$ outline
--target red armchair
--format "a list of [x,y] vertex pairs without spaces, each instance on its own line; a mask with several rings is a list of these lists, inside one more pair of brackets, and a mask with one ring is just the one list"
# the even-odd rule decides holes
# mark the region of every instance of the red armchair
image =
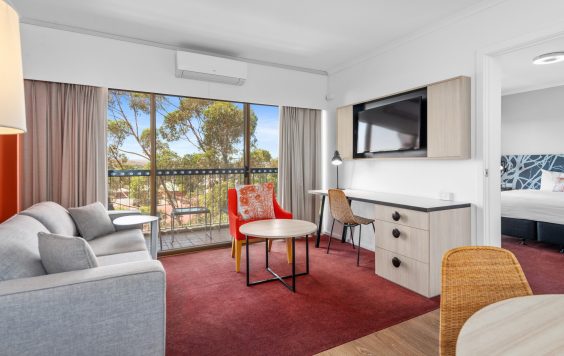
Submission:
[[[230,234],[232,238],[232,243],[231,256],[235,258],[236,262],[236,272],[240,272],[240,265],[242,246],[245,240],[245,236],[239,232],[239,228],[246,223],[253,221],[254,220],[242,220],[238,213],[237,193],[235,189],[228,189],[228,213],[230,229]],[[292,219],[292,213],[282,209],[274,196],[273,198],[275,218],[279,219]],[[287,248],[288,262],[291,263],[292,253],[291,244],[291,240],[287,239]]]

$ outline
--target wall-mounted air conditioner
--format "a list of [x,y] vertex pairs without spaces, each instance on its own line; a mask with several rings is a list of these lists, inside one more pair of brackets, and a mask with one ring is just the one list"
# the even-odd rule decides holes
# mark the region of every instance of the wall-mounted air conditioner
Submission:
[[180,78],[222,83],[234,85],[243,85],[247,77],[247,63],[239,61],[195,53],[176,51],[176,76]]

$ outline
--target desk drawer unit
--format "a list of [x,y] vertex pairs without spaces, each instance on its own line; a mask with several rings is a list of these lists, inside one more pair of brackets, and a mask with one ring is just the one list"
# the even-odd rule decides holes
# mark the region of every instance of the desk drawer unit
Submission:
[[378,221],[375,225],[376,231],[376,247],[378,247],[419,261],[425,263],[429,263],[429,231],[383,221]]
[[375,218],[379,220],[411,227],[427,230],[429,229],[429,213],[406,209],[387,206],[380,205],[376,205],[375,210]]
[[393,282],[425,296],[429,295],[429,264],[420,262],[402,255],[380,248],[376,248],[376,269],[381,277],[385,278]]
[[432,297],[440,294],[442,256],[449,249],[460,246],[470,245],[470,208],[462,208],[439,210],[429,212],[379,205],[375,205],[375,244],[375,272],[380,276],[425,296]]

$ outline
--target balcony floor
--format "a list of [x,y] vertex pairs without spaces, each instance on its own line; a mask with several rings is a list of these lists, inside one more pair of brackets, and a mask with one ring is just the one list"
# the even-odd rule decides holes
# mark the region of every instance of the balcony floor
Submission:
[[[160,235],[162,239],[162,251],[168,251],[176,249],[194,248],[221,243],[230,242],[231,238],[228,227],[212,227],[211,240],[206,231],[202,230],[188,231],[179,231],[174,234],[174,242],[173,239],[173,235],[170,231],[162,232]],[[145,233],[146,241],[149,247],[149,235]]]

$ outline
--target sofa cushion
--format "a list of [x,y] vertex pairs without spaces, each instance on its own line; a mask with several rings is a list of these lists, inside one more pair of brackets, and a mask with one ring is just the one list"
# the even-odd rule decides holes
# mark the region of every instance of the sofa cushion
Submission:
[[130,252],[101,256],[97,258],[99,266],[105,266],[131,262],[144,261],[148,261],[152,259],[148,251],[137,251],[135,252]]
[[69,211],[82,237],[87,240],[91,240],[95,238],[115,232],[114,226],[109,216],[107,211],[99,201],[85,206],[76,208],[70,208]]
[[136,229],[132,230],[128,230],[120,231],[104,236],[99,237],[88,242],[97,257],[121,253],[140,251],[147,251],[144,237],[141,230]]
[[45,201],[36,204],[20,213],[20,214],[29,216],[41,222],[51,233],[69,236],[78,236],[78,232],[75,224],[68,211],[63,207],[55,202]]
[[67,236],[40,232],[38,235],[38,247],[42,263],[45,269],[49,274],[80,270],[96,267],[98,266],[97,259],[87,241],[80,237],[72,236]]
[[38,221],[29,216],[21,215],[16,215],[0,225],[0,280],[5,280],[45,275],[46,272],[41,262],[38,247],[38,239],[37,234],[40,232],[48,232],[47,228]]

